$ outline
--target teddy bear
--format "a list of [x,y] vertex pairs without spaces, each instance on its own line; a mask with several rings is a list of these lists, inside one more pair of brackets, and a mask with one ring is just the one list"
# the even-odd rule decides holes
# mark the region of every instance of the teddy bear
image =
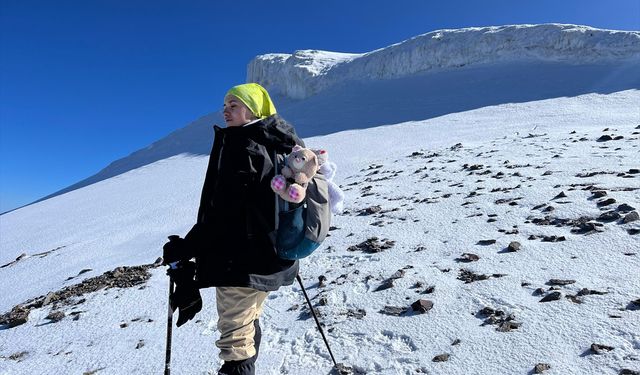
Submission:
[[285,159],[285,166],[281,169],[281,174],[273,177],[271,181],[271,189],[286,201],[294,203],[299,203],[303,201],[306,195],[306,188],[308,183],[318,171],[319,165],[317,156],[315,152],[309,149],[296,145]]

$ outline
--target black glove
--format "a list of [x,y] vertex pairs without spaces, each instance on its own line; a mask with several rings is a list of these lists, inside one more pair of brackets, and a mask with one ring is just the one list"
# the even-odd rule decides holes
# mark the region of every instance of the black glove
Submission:
[[170,268],[167,272],[171,279],[176,285],[174,293],[169,296],[170,304],[173,311],[179,309],[179,316],[176,325],[179,327],[194,317],[202,308],[202,300],[196,283],[194,279],[195,273],[195,263],[187,261],[182,261],[177,264],[176,268]]
[[194,256],[194,252],[190,248],[187,241],[177,235],[171,235],[168,242],[163,246],[163,264],[165,265],[179,261],[185,260],[186,261],[190,259]]

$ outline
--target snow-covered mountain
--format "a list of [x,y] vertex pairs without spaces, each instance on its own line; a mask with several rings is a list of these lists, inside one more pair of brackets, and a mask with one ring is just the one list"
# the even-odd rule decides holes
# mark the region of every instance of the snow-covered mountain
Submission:
[[[536,364],[549,364],[545,374],[612,374],[640,372],[640,241],[637,215],[640,199],[638,151],[640,147],[640,82],[633,56],[611,62],[503,61],[410,74],[404,77],[336,83],[305,99],[276,98],[279,109],[286,118],[296,118],[305,107],[309,117],[325,119],[325,133],[304,139],[309,145],[326,147],[339,167],[337,181],[347,194],[346,213],[334,217],[334,229],[322,248],[302,262],[302,274],[338,360],[366,374],[533,374]],[[194,222],[208,156],[181,151],[177,156],[170,151],[178,142],[188,149],[213,117],[206,117],[120,163],[127,172],[0,216],[0,314],[13,310],[15,320],[3,315],[0,320],[18,325],[0,327],[0,374],[48,374],[71,373],[106,374],[154,374],[163,371],[166,320],[167,280],[162,267],[118,268],[154,263],[168,234],[184,234]],[[328,374],[331,362],[296,285],[270,294],[261,322],[264,336],[257,372],[261,374]],[[195,321],[174,330],[172,374],[214,374],[219,365],[214,344],[217,334],[213,290],[203,290],[204,308]],[[352,64],[365,56],[326,55],[303,68],[327,76],[337,66]],[[424,315],[411,310],[410,305],[421,298],[434,303]],[[286,65],[287,56],[271,56]],[[163,157],[152,163],[154,151]]]
[[[302,136],[315,136],[349,129],[370,127],[407,121],[427,119],[486,106],[594,93],[607,93],[640,88],[640,32],[602,30],[584,26],[549,24],[545,25],[522,25],[434,31],[391,46],[363,54],[351,54],[311,50],[298,51],[292,54],[271,54],[259,56],[248,64],[247,78],[249,82],[259,82],[273,93],[280,112],[295,125]],[[44,198],[49,198],[105,179],[168,157],[185,153],[204,155],[209,153],[212,141],[212,125],[223,123],[220,112],[212,112],[148,146],[112,163],[97,174]]]
[[603,30],[585,26],[554,24],[537,25],[518,25],[433,31],[390,46],[364,54],[340,54],[333,52],[310,50],[297,51],[293,54],[269,54],[256,57],[248,66],[248,81],[264,83],[270,90],[294,99],[304,99],[345,81],[362,81],[399,78],[429,71],[500,62],[532,61],[563,62],[573,65],[596,63],[618,62],[629,59],[636,60],[640,57],[640,32]]

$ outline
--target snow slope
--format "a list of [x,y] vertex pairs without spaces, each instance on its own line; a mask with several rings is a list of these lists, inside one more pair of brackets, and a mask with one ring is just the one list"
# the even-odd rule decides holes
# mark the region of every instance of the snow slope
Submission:
[[[540,361],[552,366],[547,374],[617,374],[622,369],[640,370],[640,313],[630,301],[640,298],[639,251],[638,223],[603,222],[598,231],[586,234],[571,233],[572,226],[538,225],[532,219],[598,217],[602,212],[640,204],[638,164],[640,91],[635,90],[498,104],[422,120],[307,138],[308,145],[328,147],[339,168],[338,180],[347,194],[346,214],[334,218],[335,229],[320,250],[302,262],[302,275],[320,314],[338,360],[368,374],[529,374]],[[94,184],[0,216],[0,267],[24,253],[30,256],[0,269],[2,288],[0,311],[8,311],[16,304],[121,266],[154,262],[168,233],[184,234],[193,223],[207,157],[184,155],[171,157]],[[167,282],[163,269],[156,268],[143,288],[110,289],[84,295],[85,302],[59,308],[68,315],[56,324],[46,318],[51,306],[32,310],[27,324],[0,330],[0,374],[94,373],[99,374],[160,373],[163,369]],[[270,294],[262,320],[264,337],[257,371],[261,374],[328,374],[332,364],[296,285]],[[212,290],[204,290],[205,307],[196,320],[174,331],[172,374],[215,374],[220,363],[216,356],[216,314]],[[519,328],[501,333],[478,312],[487,307],[512,315]],[[420,297],[433,301],[433,309],[424,314],[410,313],[398,317],[379,312],[389,306],[405,308]],[[559,287],[560,301],[538,302],[546,293],[551,279],[572,279],[575,283]],[[352,247],[374,237],[391,247],[375,253]],[[463,269],[495,277],[470,283],[457,279]],[[388,290],[374,291],[401,268],[404,272]],[[598,356],[589,351],[592,342],[615,348]],[[503,251],[512,240],[522,243],[522,249],[514,254]],[[470,263],[455,261],[465,253],[476,253],[480,259]],[[585,288],[606,294],[567,298]],[[541,236],[565,236],[566,242],[542,242]],[[431,362],[434,355],[449,354],[448,362]],[[604,190],[608,196],[594,200],[591,190]],[[623,139],[597,142],[603,134]],[[616,203],[598,208],[606,198],[614,198]],[[326,276],[326,287],[317,284],[320,275]],[[495,239],[495,244],[481,245],[478,241]],[[545,288],[543,295],[535,295],[536,288]],[[423,294],[430,285],[435,287],[431,294]],[[567,197],[553,199],[562,191]],[[549,204],[555,211],[543,212]]]
[[[604,94],[631,89],[640,89],[640,32],[604,30],[574,25],[547,24],[543,25],[520,25],[435,31],[374,51],[362,54],[341,53],[312,50],[298,51],[292,54],[269,54],[256,57],[248,66],[247,80],[262,83],[274,96],[279,111],[296,126],[300,134],[306,137],[408,121],[429,119],[448,114],[507,103],[519,103],[552,98],[598,93]],[[96,174],[67,188],[47,196],[43,200],[120,174],[166,158],[184,153],[206,155],[210,150],[212,139],[212,124],[222,124],[221,112],[213,112],[174,132],[148,146],[112,163]],[[212,103],[213,108],[221,103]]]

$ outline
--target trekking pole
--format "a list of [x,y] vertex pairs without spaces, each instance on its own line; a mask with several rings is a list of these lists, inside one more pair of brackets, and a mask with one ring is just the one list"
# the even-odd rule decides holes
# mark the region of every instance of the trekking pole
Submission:
[[[171,346],[172,336],[172,325],[173,309],[171,305],[171,298],[174,292],[175,283],[174,282],[169,271],[177,267],[177,262],[169,263],[169,269],[166,271],[169,276],[169,290],[168,307],[167,330],[166,347],[165,364],[165,368],[164,375],[170,375]],[[180,238],[176,235],[172,235],[167,238],[171,241],[174,241]]]
[[170,366],[171,352],[172,330],[172,326],[173,308],[172,310],[170,299],[174,291],[174,282],[170,277],[169,292],[168,312],[167,327],[166,350],[165,362],[165,366],[164,375],[170,375]]
[[301,278],[298,274],[296,278],[303,292],[305,298],[313,316],[315,320],[317,327],[320,332],[326,346],[329,352],[331,358],[334,364],[335,369],[340,371],[342,369],[338,365],[331,350],[323,330],[313,308],[310,300],[303,285]]

